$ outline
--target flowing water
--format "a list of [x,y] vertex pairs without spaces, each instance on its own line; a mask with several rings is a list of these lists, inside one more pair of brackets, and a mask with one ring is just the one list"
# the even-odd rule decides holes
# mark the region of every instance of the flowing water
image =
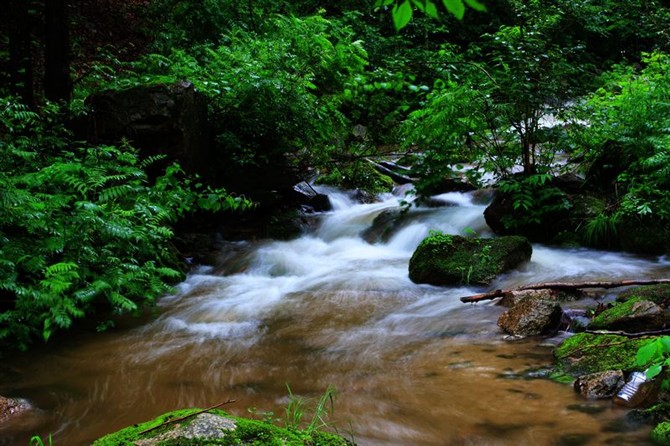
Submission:
[[[335,210],[324,217],[318,230],[295,240],[229,244],[222,252],[220,265],[198,268],[172,295],[161,300],[157,313],[138,326],[92,336],[76,337],[55,348],[17,358],[0,367],[0,395],[27,398],[35,409],[0,427],[0,445],[27,445],[30,435],[53,433],[54,445],[81,446],[104,434],[181,407],[208,407],[232,398],[237,402],[225,408],[236,415],[281,418],[288,399],[287,385],[295,395],[317,399],[330,384],[339,391],[331,421],[343,433],[362,445],[555,445],[646,444],[650,428],[627,423],[624,410],[605,402],[585,401],[568,386],[544,378],[556,340],[507,340],[495,325],[502,309],[492,304],[463,305],[457,297],[485,291],[474,287],[447,288],[413,284],[408,278],[408,260],[421,239],[434,229],[454,234],[487,234],[482,205],[473,203],[471,194],[438,195],[447,206],[435,208],[413,208],[380,242],[368,243],[362,236],[380,213],[400,207],[396,196],[375,204],[354,204],[343,193],[331,193]],[[670,263],[664,259],[645,259],[625,254],[581,249],[556,249],[535,245],[532,262],[494,282],[492,289],[548,280],[603,280],[668,276]]]

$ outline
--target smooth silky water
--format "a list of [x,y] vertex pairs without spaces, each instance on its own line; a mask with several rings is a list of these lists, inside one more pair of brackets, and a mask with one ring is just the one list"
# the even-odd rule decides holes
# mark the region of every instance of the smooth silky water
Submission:
[[[433,229],[449,233],[490,235],[483,219],[484,205],[474,204],[469,194],[447,194],[436,197],[448,206],[436,208],[415,208],[383,243],[370,244],[360,236],[380,213],[400,207],[398,198],[390,196],[377,204],[354,204],[343,194],[330,191],[335,210],[324,217],[319,229],[296,240],[241,243],[227,247],[218,266],[201,267],[180,284],[175,295],[161,299],[157,314],[138,326],[96,335],[76,336],[58,346],[15,358],[0,367],[0,395],[27,398],[36,409],[0,426],[0,445],[27,445],[30,436],[53,434],[54,445],[86,445],[99,436],[181,407],[208,407],[234,398],[235,403],[224,407],[234,415],[283,417],[288,398],[287,385],[295,395],[316,399],[331,385],[339,392],[331,421],[338,431],[362,445],[553,445],[647,444],[649,428],[625,421],[626,411],[607,402],[584,401],[568,386],[544,378],[552,359],[552,339],[507,340],[495,324],[503,309],[492,304],[464,305],[457,298],[485,290],[474,287],[447,288],[413,284],[408,278],[408,262],[415,247]],[[608,280],[668,276],[670,263],[663,259],[645,259],[625,254],[581,249],[555,249],[535,245],[532,262],[494,282],[492,289],[550,280]]]

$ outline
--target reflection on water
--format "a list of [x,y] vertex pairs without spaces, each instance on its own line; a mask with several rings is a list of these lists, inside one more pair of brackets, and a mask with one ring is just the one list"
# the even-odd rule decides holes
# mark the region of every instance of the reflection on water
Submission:
[[[462,305],[457,297],[483,291],[469,287],[446,288],[412,284],[407,277],[407,263],[416,245],[431,230],[488,235],[482,216],[484,206],[474,204],[466,193],[436,197],[451,206],[410,211],[384,243],[369,244],[360,236],[381,212],[399,208],[396,197],[371,205],[354,204],[340,193],[334,196],[336,210],[326,217],[317,232],[289,242],[268,242],[236,247],[240,254],[220,265],[195,271],[178,289],[178,294],[162,299],[157,316],[141,327],[77,339],[48,352],[37,352],[0,367],[0,395],[27,397],[37,409],[0,429],[0,445],[27,444],[30,435],[54,433],[55,445],[83,445],[104,434],[153,417],[163,412],[187,406],[210,406],[231,398],[238,402],[226,408],[237,415],[247,415],[249,408],[282,416],[289,384],[295,394],[316,398],[332,383],[339,391],[333,422],[362,445],[506,445],[645,444],[649,428],[624,424],[624,411],[605,402],[588,402],[576,396],[570,387],[547,380],[543,368],[551,362],[551,346],[538,346],[538,340],[507,342],[495,325],[501,309],[493,305]],[[500,277],[494,288],[548,280],[585,280],[654,277],[669,272],[668,261],[646,260],[623,254],[582,250],[559,250],[535,245],[532,261],[520,270]]]

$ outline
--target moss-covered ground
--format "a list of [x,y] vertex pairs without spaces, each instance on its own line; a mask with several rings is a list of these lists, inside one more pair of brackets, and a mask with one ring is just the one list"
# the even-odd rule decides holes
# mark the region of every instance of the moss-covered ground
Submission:
[[612,335],[601,335],[586,333],[579,333],[565,340],[555,351],[555,357],[558,359],[558,371],[574,376],[610,370],[631,370],[636,368],[635,360],[637,351],[648,339],[633,339],[622,336]]
[[[161,440],[157,444],[161,446],[203,446],[207,445],[236,446],[244,445],[273,446],[353,446],[351,442],[337,435],[321,431],[298,430],[281,428],[265,422],[236,417],[232,416],[221,410],[214,409],[207,412],[222,416],[234,421],[236,428],[227,432],[223,438],[186,438],[180,437]],[[170,423],[170,420],[176,420],[200,412],[202,409],[192,408],[166,413],[150,421],[128,427],[114,433],[105,436],[95,441],[92,446],[108,446],[131,445],[142,439],[154,438],[166,432],[175,428],[177,424],[189,423],[192,418]]]

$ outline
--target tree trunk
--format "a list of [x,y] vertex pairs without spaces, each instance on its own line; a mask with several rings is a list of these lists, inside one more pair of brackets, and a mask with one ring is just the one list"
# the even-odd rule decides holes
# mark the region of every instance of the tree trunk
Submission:
[[69,26],[66,0],[45,0],[45,66],[44,85],[45,97],[54,102],[70,100],[72,86],[69,72],[70,66],[69,43]]
[[498,298],[514,291],[537,290],[543,289],[566,290],[578,290],[586,288],[603,288],[607,289],[635,285],[648,285],[670,283],[670,279],[651,279],[647,280],[634,280],[612,281],[584,282],[552,282],[531,284],[519,287],[515,289],[503,290],[495,290],[490,292],[459,298],[463,303],[471,303]]
[[31,29],[29,17],[29,0],[9,0],[6,11],[9,16],[9,66],[10,88],[11,93],[19,96],[26,105],[30,106],[34,106],[33,73],[31,55]]

